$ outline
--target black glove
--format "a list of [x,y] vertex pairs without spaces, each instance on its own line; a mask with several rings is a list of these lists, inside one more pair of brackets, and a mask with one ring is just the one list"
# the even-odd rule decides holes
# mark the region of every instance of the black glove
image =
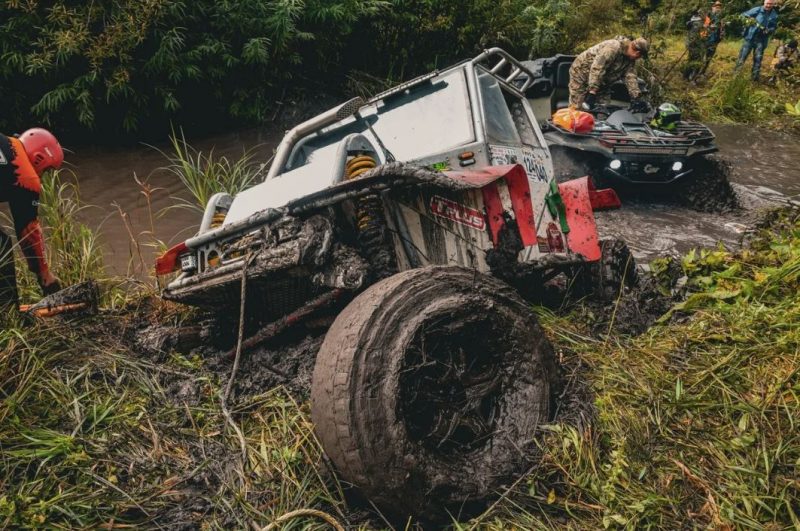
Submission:
[[629,107],[629,111],[633,113],[646,113],[650,112],[651,108],[648,102],[640,98],[636,98],[631,102]]
[[45,285],[41,282],[40,285],[43,295],[46,296],[51,295],[61,290],[61,285],[59,279],[54,277],[54,280],[49,283],[50,284]]
[[597,98],[596,94],[588,91],[584,98],[583,107],[588,110],[592,110],[595,107]]

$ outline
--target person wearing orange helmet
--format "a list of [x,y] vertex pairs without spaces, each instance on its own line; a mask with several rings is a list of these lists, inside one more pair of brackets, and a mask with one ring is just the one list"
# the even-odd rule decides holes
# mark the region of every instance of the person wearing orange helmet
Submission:
[[[0,134],[0,201],[9,203],[18,242],[29,268],[36,276],[43,294],[48,295],[61,289],[59,279],[52,274],[45,259],[43,232],[38,220],[38,209],[42,175],[49,169],[58,169],[64,161],[63,151],[55,136],[44,128],[32,128],[17,137],[10,137]],[[16,306],[18,302],[16,275],[11,238],[0,229],[0,309],[10,305]]]

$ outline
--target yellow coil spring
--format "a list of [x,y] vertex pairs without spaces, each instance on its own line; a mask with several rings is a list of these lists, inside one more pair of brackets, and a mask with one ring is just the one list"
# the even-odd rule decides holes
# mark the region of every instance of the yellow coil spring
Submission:
[[371,169],[375,168],[378,165],[373,157],[366,155],[360,155],[362,156],[357,156],[349,160],[346,164],[345,172],[347,181],[358,177]]
[[[371,267],[372,273],[377,279],[384,278],[397,270],[392,249],[388,246],[382,201],[378,195],[374,193],[355,199],[357,238],[361,248]],[[349,160],[345,167],[345,179],[352,180],[361,177],[367,172],[377,166],[377,162],[373,157],[366,155],[358,155]]]
[[220,212],[218,211],[213,215],[211,224],[210,228],[216,228],[222,225],[225,219],[227,212]]
[[[362,232],[374,226],[375,215],[379,206],[375,197],[365,197],[357,202],[357,226],[360,232]],[[345,174],[347,180],[355,179],[377,166],[376,160],[372,157],[368,155],[360,155],[351,159],[346,163]]]

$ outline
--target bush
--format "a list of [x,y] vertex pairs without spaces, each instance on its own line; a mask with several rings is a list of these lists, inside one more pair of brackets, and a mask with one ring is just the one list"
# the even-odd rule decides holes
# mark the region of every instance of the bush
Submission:
[[271,92],[297,74],[299,66],[324,69],[320,51],[331,61],[343,39],[364,16],[376,13],[387,4],[381,0],[311,0],[303,3],[292,0],[187,1],[181,0],[122,0],[82,3],[59,0],[52,2],[5,2],[0,5],[0,85],[13,88],[5,107],[12,112],[0,118],[0,128],[21,128],[32,119],[57,126],[62,133],[69,124],[78,129],[99,129],[105,132],[134,131],[157,124],[163,127],[171,116],[189,123],[204,123],[223,117],[252,120],[262,119],[269,111]]
[[260,122],[274,115],[276,101],[284,91],[304,87],[310,91],[336,92],[352,69],[380,78],[401,80],[479,53],[484,48],[500,45],[521,57],[567,52],[598,28],[619,19],[621,0],[602,0],[597,10],[571,0],[436,0],[243,0],[239,1],[125,0],[79,4],[65,0],[50,2],[6,2],[0,5],[0,86],[7,95],[9,114],[0,117],[0,130],[22,129],[33,121],[55,126],[63,136],[97,130],[91,141],[147,132],[156,137],[163,135],[172,119],[195,132],[211,124]]
[[752,122],[771,111],[773,103],[769,95],[763,90],[757,89],[749,78],[749,72],[743,72],[718,80],[712,87],[707,94],[710,104],[709,108],[720,115],[714,118],[724,121]]

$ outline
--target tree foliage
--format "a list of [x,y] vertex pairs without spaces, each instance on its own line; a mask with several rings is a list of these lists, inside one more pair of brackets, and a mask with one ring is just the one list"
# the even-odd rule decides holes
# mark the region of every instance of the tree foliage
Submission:
[[0,84],[10,100],[10,114],[2,117],[1,127],[21,128],[32,121],[57,124],[61,130],[69,123],[85,128],[136,130],[162,118],[180,116],[194,122],[212,118],[259,119],[268,113],[270,99],[265,97],[275,86],[292,78],[302,66],[312,69],[325,67],[317,50],[333,53],[359,21],[388,7],[384,0],[98,0],[86,3],[68,1],[8,0],[0,6]]
[[[682,32],[689,12],[709,4],[706,0],[382,0],[95,0],[86,3],[71,0],[6,0],[0,3],[0,87],[7,110],[0,118],[0,130],[18,131],[33,123],[52,125],[62,134],[95,131],[94,140],[129,133],[164,136],[171,120],[193,131],[211,124],[256,123],[272,117],[283,92],[294,93],[298,87],[334,94],[344,86],[349,72],[358,71],[378,79],[398,81],[473,55],[490,46],[501,46],[522,58],[578,51],[594,40],[618,33]],[[734,15],[755,4],[758,0],[729,0],[725,8],[732,21],[730,36],[736,36]],[[783,27],[797,24],[798,0],[787,0],[780,9]]]

